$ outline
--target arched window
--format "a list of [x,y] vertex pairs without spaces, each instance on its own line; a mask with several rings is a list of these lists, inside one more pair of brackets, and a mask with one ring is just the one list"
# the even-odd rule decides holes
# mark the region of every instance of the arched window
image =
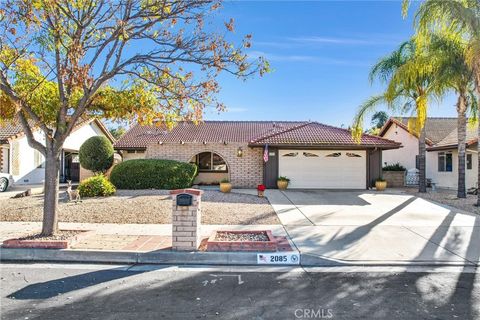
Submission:
[[199,172],[228,172],[228,169],[226,163],[223,158],[219,155],[215,153],[211,152],[203,152],[194,156],[190,161],[190,163],[197,164]]

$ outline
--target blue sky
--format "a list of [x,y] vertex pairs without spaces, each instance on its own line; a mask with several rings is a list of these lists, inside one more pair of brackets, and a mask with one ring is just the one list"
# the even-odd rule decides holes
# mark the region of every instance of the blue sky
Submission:
[[[225,20],[230,17],[235,19],[235,36],[240,37],[248,33],[253,33],[253,47],[249,52],[252,56],[263,55],[269,60],[274,71],[262,78],[251,79],[245,82],[228,75],[222,75],[219,79],[222,89],[219,97],[230,109],[219,114],[211,109],[205,113],[206,120],[312,120],[339,126],[350,125],[358,105],[369,96],[381,92],[381,85],[371,86],[368,80],[369,68],[381,57],[387,54],[413,34],[413,24],[411,16],[405,20],[401,18],[401,1],[230,1],[225,3],[221,13],[217,18]],[[454,101],[450,98],[437,105],[431,105],[429,116],[455,116]]]

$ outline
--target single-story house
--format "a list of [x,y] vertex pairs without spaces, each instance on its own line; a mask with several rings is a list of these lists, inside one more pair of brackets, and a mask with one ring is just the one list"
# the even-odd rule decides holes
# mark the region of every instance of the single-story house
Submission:
[[400,148],[401,144],[390,140],[366,134],[362,136],[360,143],[354,141],[349,130],[334,127],[316,122],[258,121],[206,121],[198,124],[190,122],[181,122],[170,131],[160,126],[134,126],[114,144],[114,148],[122,155],[124,161],[132,159],[149,158],[168,159],[194,163],[199,167],[199,174],[194,183],[215,184],[225,178],[229,179],[235,187],[252,188],[264,183],[268,188],[275,188],[278,176],[285,176],[291,179],[290,188],[299,188],[364,189],[370,187],[381,174],[382,154],[383,150]]
[[[444,118],[429,117],[426,122],[425,126],[426,134],[426,176],[439,187],[453,189],[457,189],[458,177],[458,153],[457,118]],[[392,164],[399,163],[408,169],[414,168],[418,168],[418,137],[408,131],[408,123],[411,118],[405,117],[392,117],[386,123],[380,131],[379,136],[402,143],[403,148],[400,150],[389,150],[383,153],[383,160],[384,164]],[[468,188],[477,186],[478,159],[477,154],[477,145],[478,127],[467,125],[466,162],[466,187]]]
[[[36,184],[43,183],[45,174],[45,160],[43,155],[37,150],[30,147],[21,125],[18,121],[13,120],[0,126],[0,172],[12,174],[15,184]],[[78,153],[81,145],[89,138],[93,136],[104,135],[113,142],[116,141],[100,120],[96,119],[89,119],[82,121],[76,125],[72,132],[65,141],[61,156],[60,182],[64,182],[70,180],[77,182],[86,176],[91,175],[88,171],[82,168],[79,163]],[[37,141],[44,143],[45,138],[41,130],[35,130],[33,133]]]

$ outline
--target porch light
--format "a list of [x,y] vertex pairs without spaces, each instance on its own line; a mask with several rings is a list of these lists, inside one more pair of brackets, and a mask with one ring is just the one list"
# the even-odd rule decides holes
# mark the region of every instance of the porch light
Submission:
[[237,150],[237,157],[242,157],[243,155],[243,150],[240,146]]

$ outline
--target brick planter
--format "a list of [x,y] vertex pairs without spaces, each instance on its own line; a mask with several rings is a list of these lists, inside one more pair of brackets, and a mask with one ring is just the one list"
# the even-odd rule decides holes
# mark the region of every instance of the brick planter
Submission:
[[273,236],[271,230],[245,231],[233,231],[223,230],[217,232],[224,232],[238,234],[247,233],[252,234],[261,234],[265,233],[268,237],[268,241],[220,241],[216,240],[217,230],[212,234],[207,241],[207,246],[206,251],[220,251],[224,252],[229,251],[254,251],[265,252],[270,251],[275,252],[278,248],[278,243],[277,239]]
[[[11,239],[3,241],[2,248],[27,248],[50,249],[68,249],[68,248],[82,239],[95,233],[92,231],[85,231],[81,230],[81,232],[72,237],[68,239],[62,240],[37,240],[33,239],[31,240],[27,240]],[[63,230],[66,231],[74,231],[72,230]]]
[[405,171],[382,171],[384,175],[382,175],[384,180],[387,181],[387,186],[388,188],[395,187],[404,187],[405,185]]

